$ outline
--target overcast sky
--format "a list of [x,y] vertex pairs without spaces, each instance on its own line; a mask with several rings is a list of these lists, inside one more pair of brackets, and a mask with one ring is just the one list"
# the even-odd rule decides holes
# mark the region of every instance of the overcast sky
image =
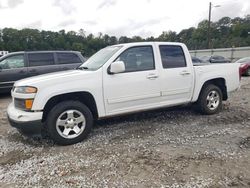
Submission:
[[[195,26],[202,20],[208,18],[208,10],[209,0],[0,0],[0,28],[9,27],[21,29],[24,28],[31,28],[58,31],[64,29],[67,31],[71,30],[76,31],[83,28],[87,34],[92,33],[96,35],[100,32],[104,34],[114,35],[118,37],[124,35],[131,37],[137,35],[144,37],[155,36],[159,35],[164,31],[172,30],[177,32],[190,27]],[[234,17],[239,16],[244,16],[250,13],[250,0],[212,0],[213,5],[221,5],[221,7],[212,9],[212,21],[215,21],[224,16]]]

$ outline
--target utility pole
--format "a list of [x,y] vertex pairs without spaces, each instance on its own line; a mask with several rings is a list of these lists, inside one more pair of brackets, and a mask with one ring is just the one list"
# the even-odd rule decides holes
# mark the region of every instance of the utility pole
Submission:
[[211,47],[211,37],[210,32],[211,18],[211,14],[212,4],[213,3],[209,2],[209,10],[208,25],[208,31],[207,35],[208,41],[207,48],[210,49]]
[[207,48],[210,49],[211,49],[211,12],[213,7],[216,8],[222,6],[220,5],[212,6],[212,4],[213,3],[209,2],[209,11],[208,24],[207,39],[208,39],[207,44]]

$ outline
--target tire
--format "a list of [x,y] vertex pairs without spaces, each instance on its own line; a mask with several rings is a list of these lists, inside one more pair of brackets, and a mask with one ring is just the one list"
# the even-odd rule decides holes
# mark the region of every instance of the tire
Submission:
[[220,88],[214,85],[210,84],[204,87],[201,92],[198,100],[197,105],[199,112],[203,114],[210,115],[214,114],[220,111],[222,107],[222,92]]
[[87,106],[78,101],[64,101],[66,102],[61,102],[56,105],[52,108],[48,114],[46,122],[46,131],[50,139],[52,139],[56,144],[63,145],[67,145],[74,144],[80,142],[86,138],[90,132],[92,128],[93,122],[93,116],[91,112]]

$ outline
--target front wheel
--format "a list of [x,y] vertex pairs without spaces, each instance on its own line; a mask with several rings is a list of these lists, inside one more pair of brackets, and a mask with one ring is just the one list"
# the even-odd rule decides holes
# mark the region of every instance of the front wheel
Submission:
[[65,145],[74,144],[79,142],[86,138],[89,133],[91,130],[93,122],[93,117],[91,112],[87,106],[78,101],[66,101],[58,104],[54,107],[52,108],[47,117],[46,126],[49,137],[58,144],[61,145]]
[[209,115],[214,114],[221,110],[222,106],[222,93],[220,88],[214,85],[211,84],[204,87],[201,92],[197,104],[198,102],[198,107],[199,111],[203,114],[205,114]]

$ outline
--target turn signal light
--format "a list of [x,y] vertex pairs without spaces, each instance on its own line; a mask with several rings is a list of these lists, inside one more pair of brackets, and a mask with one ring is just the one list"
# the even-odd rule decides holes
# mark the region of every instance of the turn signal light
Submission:
[[33,99],[26,99],[25,102],[25,108],[29,110],[32,108],[33,103]]

